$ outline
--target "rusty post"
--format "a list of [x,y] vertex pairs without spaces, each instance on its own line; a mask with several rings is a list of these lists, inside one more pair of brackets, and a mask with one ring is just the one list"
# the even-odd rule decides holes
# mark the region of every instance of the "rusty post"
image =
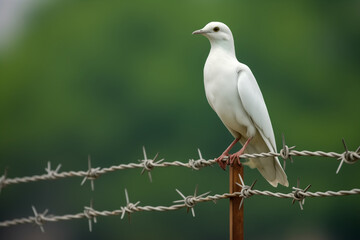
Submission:
[[[237,197],[232,197],[234,198],[230,198],[230,240],[243,240],[244,238],[244,204],[242,205],[240,209],[239,210],[240,201],[241,203],[241,198]],[[243,171],[243,166],[236,163],[234,163],[234,165],[230,167],[229,173],[230,177],[229,181],[230,193],[236,192],[240,192],[241,191],[241,187],[237,185],[236,186],[236,182],[240,182],[238,175],[239,175],[239,173],[244,180]]]

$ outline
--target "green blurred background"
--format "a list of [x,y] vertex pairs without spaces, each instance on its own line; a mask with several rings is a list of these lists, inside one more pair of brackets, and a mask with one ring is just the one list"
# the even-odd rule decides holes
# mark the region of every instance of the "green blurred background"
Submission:
[[[197,158],[197,148],[201,148],[204,158],[215,158],[232,141],[232,137],[208,105],[204,94],[202,70],[210,47],[207,38],[191,35],[192,31],[201,28],[210,21],[224,21],[233,31],[238,59],[251,68],[261,88],[271,116],[278,147],[281,148],[281,133],[285,134],[288,145],[296,145],[297,149],[343,152],[341,138],[345,138],[350,150],[355,150],[360,143],[360,129],[358,108],[360,85],[360,1],[218,1],[172,1],[156,0],[152,1],[68,0],[47,2],[42,0],[14,1],[0,0],[0,172],[7,168],[9,178],[45,173],[44,169],[49,160],[54,167],[61,162],[63,171],[87,169],[87,155],[91,154],[93,166],[106,167],[123,163],[135,162],[142,157],[142,145],[146,146],[148,156],[153,157],[157,152],[168,161],[186,161],[190,158]],[[169,205],[179,198],[176,187],[188,196],[199,183],[199,192],[223,193],[228,191],[228,173],[214,166],[196,171],[180,168],[159,168],[153,170],[153,184],[140,169],[116,172],[104,175],[95,181],[95,191],[91,192],[90,183],[80,186],[81,178],[73,178],[15,185],[3,189],[0,196],[0,221],[32,215],[31,204],[40,212],[47,208],[50,214],[59,215],[81,212],[92,197],[95,210],[113,210],[125,205],[124,187],[128,189],[131,202],[141,201],[140,205]],[[45,235],[33,224],[0,229],[0,239],[228,239],[228,200],[196,205],[196,219],[184,210],[163,213],[153,212],[134,213],[130,223],[117,217],[100,217],[89,234],[87,219],[45,224]],[[359,196],[307,199],[303,211],[290,200],[256,196],[245,201],[245,239],[357,239],[360,220]],[[286,171],[292,187],[300,177],[301,187],[312,184],[311,191],[341,190],[359,187],[360,164],[344,165],[339,174],[335,174],[339,161],[324,158],[296,157],[293,164],[288,163]],[[256,170],[245,168],[245,183],[249,183],[258,178],[257,189],[288,192],[292,188],[272,188]]]

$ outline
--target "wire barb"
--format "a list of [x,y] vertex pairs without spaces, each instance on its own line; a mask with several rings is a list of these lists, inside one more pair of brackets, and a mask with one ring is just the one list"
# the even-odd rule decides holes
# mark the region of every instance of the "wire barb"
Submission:
[[336,174],[338,174],[344,162],[348,164],[353,164],[358,160],[360,159],[360,145],[355,152],[351,151],[349,151],[344,139],[342,139],[342,142],[344,146],[345,150],[345,152],[337,159],[340,160],[340,163],[336,171]]
[[58,164],[58,165],[55,170],[52,170],[51,167],[51,163],[49,160],[47,166],[45,169],[46,172],[50,179],[56,179],[56,174],[57,176],[59,169],[60,171],[61,165],[62,164]]
[[92,232],[92,220],[95,223],[97,223],[96,214],[94,209],[93,208],[93,201],[91,198],[90,205],[91,206],[85,206],[84,209],[84,214],[87,219],[88,217],[89,231]]
[[209,194],[210,192],[210,191],[199,195],[197,196],[198,189],[198,185],[196,185],[194,193],[194,195],[192,195],[186,196],[182,194],[182,192],[177,189],[175,189],[177,192],[183,199],[179,200],[172,201],[175,203],[184,203],[187,208],[187,212],[189,212],[190,208],[191,210],[193,217],[195,217],[195,214],[194,207],[199,199]]
[[120,207],[121,212],[122,210],[121,219],[123,219],[125,215],[125,213],[128,213],[128,217],[130,223],[131,221],[131,213],[132,213],[137,210],[137,205],[141,202],[139,201],[134,204],[129,201],[129,198],[128,193],[126,188],[125,190],[126,206],[124,206]]
[[306,195],[303,193],[306,193],[311,186],[311,184],[310,184],[304,189],[300,189],[300,181],[298,178],[297,183],[297,187],[292,187],[293,191],[293,193],[292,191],[293,197],[292,204],[294,204],[296,200],[297,201],[299,202],[300,209],[303,210],[303,206],[305,203],[305,199]]
[[138,160],[143,164],[143,168],[141,172],[141,175],[143,175],[145,171],[147,171],[150,182],[152,182],[152,178],[151,171],[155,165],[153,164],[159,164],[165,160],[163,159],[161,159],[156,162],[155,162],[157,158],[159,153],[157,153],[153,159],[148,159],[147,156],[146,151],[144,145],[143,147],[143,151],[144,159],[142,160]]
[[81,187],[86,181],[86,180],[90,180],[91,182],[91,188],[93,192],[94,190],[94,180],[98,178],[100,175],[99,173],[100,167],[96,168],[92,168],[91,165],[91,157],[92,156],[88,155],[88,170],[86,175],[83,179],[81,183]]
[[199,148],[197,149],[198,151],[199,159],[195,160],[196,159],[189,159],[189,162],[188,163],[191,169],[192,168],[194,170],[199,170],[201,168],[209,165],[208,161],[203,158],[202,155],[202,154]]
[[39,214],[34,206],[32,206],[32,208],[34,215],[34,221],[40,228],[42,232],[46,232],[44,230],[43,224],[46,213],[47,215],[48,209],[47,209],[41,214]]
[[242,206],[245,198],[248,198],[252,196],[253,194],[252,190],[253,190],[254,185],[256,184],[257,180],[254,181],[251,185],[252,186],[245,185],[245,184],[240,174],[238,174],[239,178],[241,182],[241,183],[236,182],[235,184],[241,187],[241,190],[239,196],[240,197],[242,198],[239,205],[239,210]]
[[283,133],[282,136],[282,144],[283,148],[281,149],[279,155],[280,153],[280,155],[283,159],[284,160],[283,167],[284,171],[286,167],[286,160],[289,159],[290,159],[291,163],[293,163],[293,160],[291,154],[290,156],[291,150],[292,150],[297,146],[288,147],[285,142],[285,138]]

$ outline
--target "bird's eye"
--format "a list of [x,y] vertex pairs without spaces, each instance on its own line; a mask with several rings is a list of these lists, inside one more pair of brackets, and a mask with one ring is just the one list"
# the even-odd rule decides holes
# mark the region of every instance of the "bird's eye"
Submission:
[[214,32],[218,32],[220,30],[219,27],[214,27],[213,30]]

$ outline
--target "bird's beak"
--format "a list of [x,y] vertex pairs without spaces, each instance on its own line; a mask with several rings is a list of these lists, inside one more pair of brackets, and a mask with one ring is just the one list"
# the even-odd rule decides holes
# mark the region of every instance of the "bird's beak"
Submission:
[[208,32],[206,31],[205,31],[202,29],[198,30],[197,30],[192,33],[193,35],[198,34],[205,34]]

